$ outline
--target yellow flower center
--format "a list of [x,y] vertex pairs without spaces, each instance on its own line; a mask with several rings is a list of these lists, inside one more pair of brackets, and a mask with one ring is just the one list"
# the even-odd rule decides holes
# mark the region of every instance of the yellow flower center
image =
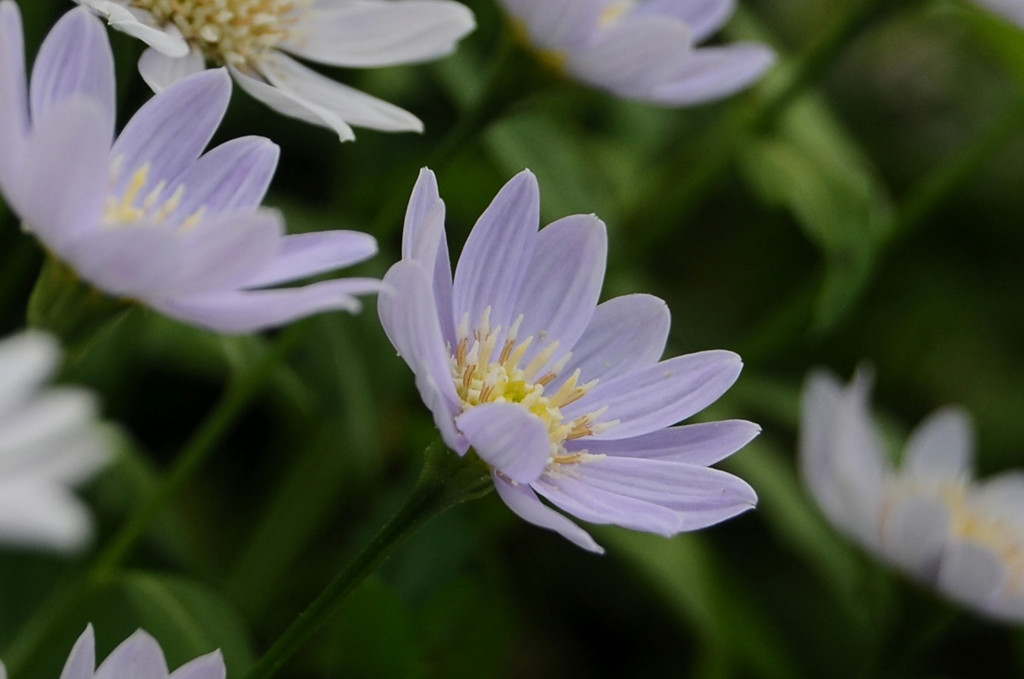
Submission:
[[309,4],[310,0],[131,0],[132,6],[150,13],[160,25],[172,24],[178,28],[185,39],[200,49],[206,58],[216,63],[237,66],[254,65],[266,53],[288,37],[297,20],[297,11]]
[[576,370],[552,393],[546,393],[547,388],[556,380],[572,355],[568,352],[551,365],[559,346],[557,341],[550,342],[522,367],[525,355],[534,343],[533,335],[519,341],[518,333],[523,317],[519,317],[505,334],[500,326],[490,328],[490,306],[470,334],[468,314],[464,316],[457,333],[458,342],[450,361],[454,382],[464,410],[485,403],[511,402],[519,404],[541,420],[547,427],[551,443],[550,464],[570,464],[582,461],[589,455],[583,452],[571,453],[565,449],[565,442],[605,431],[617,422],[597,422],[607,407],[567,421],[561,410],[583,397],[597,384],[597,379],[579,385],[580,370]]
[[[166,181],[160,181],[153,188],[148,188],[151,165],[146,163],[133,172],[127,187],[120,196],[108,195],[105,201],[104,224],[108,226],[121,226],[141,223],[160,224],[177,210],[185,193],[185,186],[180,183],[169,196],[165,196],[167,187]],[[189,230],[199,223],[204,216],[205,208],[201,207],[182,221],[181,230]],[[116,181],[123,157],[118,157],[112,166],[112,185]]]

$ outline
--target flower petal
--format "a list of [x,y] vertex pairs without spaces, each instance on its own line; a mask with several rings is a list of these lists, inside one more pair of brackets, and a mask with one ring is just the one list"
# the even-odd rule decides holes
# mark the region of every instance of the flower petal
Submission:
[[938,576],[938,588],[956,601],[984,609],[988,598],[996,592],[1003,582],[1006,573],[1004,565],[997,554],[991,550],[977,543],[953,539],[945,548]]
[[652,102],[670,106],[682,106],[712,101],[726,97],[746,88],[761,78],[768,69],[775,63],[776,55],[769,47],[755,43],[738,43],[725,46],[701,48],[692,53],[682,68],[670,79],[659,83],[643,97]]
[[392,344],[416,375],[416,383],[423,401],[431,411],[436,425],[450,448],[463,455],[470,445],[455,428],[454,418],[462,406],[453,382],[436,307],[432,296],[429,277],[421,265],[413,260],[402,260],[391,267],[383,279],[384,287],[378,299],[378,311],[382,326]]
[[545,423],[520,405],[509,403],[485,403],[468,409],[455,418],[456,425],[482,460],[513,481],[524,483],[531,483],[543,472],[551,453],[551,442]]
[[935,583],[940,563],[950,530],[950,514],[947,506],[939,497],[927,495],[906,495],[895,498],[886,508],[879,531],[880,555],[927,583]]
[[531,488],[523,484],[515,485],[507,481],[495,472],[493,476],[496,490],[503,501],[516,515],[530,523],[556,532],[583,549],[597,553],[604,553],[603,548],[598,545],[589,534],[563,515],[544,505]]
[[741,420],[725,420],[660,429],[640,436],[625,439],[601,440],[585,438],[565,442],[566,449],[572,452],[586,451],[592,454],[622,457],[656,459],[699,465],[713,464],[729,456],[747,444],[760,433],[761,429],[757,424]]
[[37,331],[26,331],[0,342],[0,373],[3,377],[0,387],[0,417],[6,417],[14,407],[22,404],[55,370],[60,360],[60,352],[56,340],[50,335]]
[[452,272],[444,225],[445,205],[439,196],[435,176],[428,168],[422,168],[407,208],[403,232],[402,259],[415,259],[429,272],[433,272],[433,290],[444,340],[453,346],[457,343],[452,315]]
[[226,679],[226,668],[221,651],[217,650],[208,654],[196,658],[180,667],[170,675],[169,679]]
[[78,550],[91,534],[90,520],[86,507],[62,486],[46,479],[30,476],[3,480],[0,484],[0,542],[29,545],[62,551]]
[[958,408],[945,408],[934,413],[918,425],[912,433],[906,445],[901,473],[912,477],[940,481],[954,481],[970,477],[973,448],[972,431],[967,414]]
[[675,18],[685,23],[690,29],[694,43],[700,43],[724,26],[735,10],[735,0],[647,0],[637,4],[632,13],[636,15],[651,15]]
[[[520,337],[533,336],[558,341],[563,351],[569,350],[581,336],[594,314],[604,277],[607,254],[607,233],[604,223],[594,215],[573,215],[556,221],[541,230],[535,239],[534,254],[527,268],[528,274],[523,282],[515,310],[524,316],[519,332]],[[527,362],[544,349],[545,341],[533,343],[523,360]]]
[[135,679],[167,679],[168,670],[162,650],[156,640],[143,630],[138,630],[113,650],[96,671],[95,679],[124,679],[128,677]]
[[469,235],[456,268],[453,291],[453,321],[457,327],[467,313],[471,326],[479,321],[486,308],[491,307],[491,328],[500,325],[508,330],[515,318],[515,307],[534,250],[539,222],[539,189],[535,176],[528,170],[524,170],[504,185],[478,220]]
[[22,24],[18,5],[8,0],[3,0],[0,4],[0,148],[5,149],[0,155],[0,188],[7,194],[16,180],[17,167],[29,132],[29,122]]
[[668,308],[663,300],[648,294],[632,294],[614,298],[597,306],[589,323],[582,335],[572,348],[572,358],[561,374],[567,376],[579,367],[581,372],[581,382],[586,382],[595,378],[610,379],[656,363],[663,353],[670,329],[670,316]]
[[150,165],[150,181],[154,186],[159,180],[171,181],[197,159],[211,139],[225,113],[231,92],[230,79],[224,69],[214,69],[197,74],[175,84],[150,99],[129,121],[119,136],[111,152],[111,158],[122,157],[120,174],[113,188],[114,195],[121,195],[132,180],[133,173],[146,164]]
[[275,87],[337,114],[347,125],[391,132],[406,131],[423,132],[423,124],[418,118],[401,108],[330,79],[312,70],[280,52],[270,52],[260,63],[260,73]]
[[566,419],[574,419],[601,408],[608,408],[598,419],[602,422],[618,421],[615,426],[591,438],[598,439],[622,439],[648,433],[690,417],[715,401],[735,382],[742,368],[740,357],[731,352],[714,350],[679,356],[607,381],[600,381],[584,398],[562,409]]
[[78,435],[81,424],[89,422],[95,415],[97,410],[95,399],[89,391],[70,388],[48,389],[4,417],[0,429],[0,476],[6,478],[25,473],[41,475],[41,467],[48,462],[49,458],[62,456],[63,451],[54,448],[50,442],[70,430]]
[[460,3],[441,0],[356,0],[330,10],[314,8],[303,12],[290,38],[281,44],[282,49],[309,60],[342,67],[375,67],[417,62],[441,57],[454,51],[457,42],[476,27],[472,11]]
[[268,139],[256,136],[250,136],[233,139],[214,148],[200,157],[175,179],[174,184],[167,188],[164,195],[171,195],[178,186],[183,186],[184,190],[179,207],[165,220],[171,224],[179,224],[202,209],[205,217],[231,211],[254,209],[260,206],[276,169],[279,156],[279,147]]
[[528,32],[531,44],[543,49],[564,50],[583,44],[597,28],[602,2],[581,2],[574,0],[499,0],[507,12],[521,22]]
[[617,525],[634,530],[654,533],[665,536],[672,536],[678,532],[678,517],[676,512],[666,507],[643,500],[620,495],[596,488],[575,478],[562,475],[553,478],[545,475],[532,485],[535,491],[564,511],[578,518],[591,523]]
[[95,668],[95,648],[94,631],[92,625],[88,624],[83,632],[76,641],[63,668],[60,679],[92,679]]
[[91,8],[105,18],[111,27],[133,37],[140,39],[151,47],[171,57],[181,57],[189,53],[189,45],[175,25],[170,24],[165,27],[157,27],[151,14],[145,11],[127,7],[115,1],[105,0],[74,0],[77,2]]
[[342,230],[335,230],[291,235],[280,238],[276,256],[256,276],[245,283],[245,287],[250,288],[268,286],[291,281],[346,267],[369,258],[377,253],[377,243],[375,238],[362,232]]
[[131,228],[99,231],[74,240],[65,246],[63,254],[79,276],[114,297],[147,298],[152,295],[159,295],[182,277],[182,270],[190,256],[182,238],[172,231],[153,224],[135,224]]
[[83,7],[64,14],[53,27],[41,45],[33,67],[30,89],[31,115],[36,125],[52,112],[62,102],[72,97],[83,96],[94,100],[103,116],[103,124],[95,133],[100,135],[108,147],[113,138],[115,115],[115,93],[113,56],[105,30],[100,22]]
[[350,126],[334,111],[319,105],[297,94],[274,86],[263,80],[243,72],[233,67],[229,67],[232,76],[239,86],[252,97],[281,114],[316,125],[326,127],[335,131],[342,142],[353,140],[355,136]]
[[148,48],[141,56],[138,62],[138,69],[141,76],[146,83],[153,91],[158,93],[177,82],[206,69],[205,58],[198,49],[190,49],[186,55],[179,57],[172,57],[154,48]]
[[375,279],[341,278],[295,288],[243,291],[231,290],[164,300],[151,300],[151,306],[174,318],[217,332],[236,334],[251,333],[287,324],[301,318],[326,311],[337,310],[355,313],[361,309],[361,304],[355,295],[372,294],[380,290],[381,281]]

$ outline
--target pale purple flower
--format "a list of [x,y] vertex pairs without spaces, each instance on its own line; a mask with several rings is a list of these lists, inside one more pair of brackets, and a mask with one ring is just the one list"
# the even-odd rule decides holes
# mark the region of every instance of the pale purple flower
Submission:
[[734,11],[734,0],[499,0],[545,61],[581,81],[620,97],[645,101],[671,107],[697,104],[726,97],[755,83],[775,61],[775,55],[769,47],[756,43],[742,43],[705,47],[696,46],[721,28]]
[[1019,26],[1024,27],[1024,0],[975,0],[976,3],[992,11],[1001,15]]
[[66,551],[80,548],[91,535],[91,523],[88,510],[69,489],[86,480],[109,460],[111,443],[96,421],[96,404],[91,394],[72,387],[44,388],[43,383],[57,367],[60,355],[56,343],[50,336],[36,332],[28,332],[0,341],[0,542]]
[[[221,652],[217,650],[191,660],[173,672],[169,672],[163,652],[158,642],[144,630],[138,630],[115,648],[97,668],[96,664],[94,631],[90,624],[77,640],[65,663],[60,679],[226,679],[226,669]],[[0,664],[0,679],[6,679],[2,664]]]
[[432,172],[423,170],[413,192],[406,218],[401,260],[388,271],[378,307],[386,334],[415,374],[418,389],[447,445],[461,455],[471,448],[492,468],[496,490],[508,506],[525,520],[558,532],[586,550],[602,550],[584,530],[540,501],[538,494],[569,514],[593,523],[612,524],[668,536],[720,522],[756,505],[755,491],[735,476],[707,467],[741,448],[759,432],[759,426],[745,421],[724,421],[669,427],[703,409],[726,391],[742,370],[739,357],[727,351],[707,351],[660,361],[669,330],[669,313],[663,300],[643,293],[618,297],[597,305],[606,261],[606,229],[593,214],[562,218],[539,231],[539,191],[534,176],[527,170],[508,182],[477,222],[464,247],[453,281],[444,230],[444,209]]
[[1007,472],[982,482],[972,482],[973,433],[967,415],[957,408],[940,409],[920,423],[907,440],[898,468],[890,464],[869,411],[870,379],[860,371],[845,388],[829,374],[814,372],[808,378],[803,391],[800,456],[804,481],[829,520],[841,531],[881,559],[965,606],[999,619],[1024,622],[1024,472]]
[[358,310],[356,295],[377,291],[379,280],[341,279],[282,289],[267,288],[352,264],[376,253],[375,239],[359,232],[333,231],[286,236],[280,214],[259,207],[278,162],[278,147],[263,137],[236,138],[200,155],[221,121],[230,96],[230,79],[223,69],[196,74],[157,94],[132,117],[116,140],[112,140],[115,115],[113,61],[107,37],[100,21],[83,8],[66,13],[47,36],[34,63],[30,87],[26,87],[20,16],[15,3],[3,0],[0,4],[0,191],[28,230],[85,281],[114,297],[138,301],[177,319],[216,331],[242,333],[279,325],[328,309]]
[[354,138],[352,126],[387,131],[422,131],[422,122],[407,111],[323,76],[288,55],[341,68],[368,68],[433,60],[453,52],[458,41],[476,27],[471,10],[452,0],[75,0],[106,17],[111,26],[143,40],[150,46],[139,60],[139,70],[146,81],[157,92],[185,75],[201,71],[207,62],[228,67],[236,81],[246,92],[280,113],[335,130],[343,142]]

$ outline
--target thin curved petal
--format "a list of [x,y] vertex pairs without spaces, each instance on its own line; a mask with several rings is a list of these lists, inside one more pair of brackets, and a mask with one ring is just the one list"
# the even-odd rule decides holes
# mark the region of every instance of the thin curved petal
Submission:
[[417,62],[437,58],[451,53],[459,40],[475,28],[473,13],[462,4],[441,0],[357,0],[332,9],[314,9],[304,12],[291,38],[281,45],[282,49],[308,60],[344,67],[376,67]]
[[128,677],[135,679],[167,679],[168,670],[162,650],[154,638],[142,630],[138,630],[118,646],[117,646],[98,668],[94,679],[124,679]]
[[178,186],[183,186],[184,190],[179,207],[166,219],[169,224],[179,224],[202,209],[205,217],[225,212],[255,209],[261,204],[276,169],[280,151],[278,146],[264,137],[251,136],[233,139],[216,147],[203,155],[176,178],[173,185],[166,189],[165,195],[171,195]]
[[493,476],[496,490],[503,501],[512,511],[527,522],[558,533],[578,546],[591,552],[604,553],[603,548],[598,545],[589,534],[563,515],[544,505],[530,487],[522,484],[514,485],[494,473]]
[[533,255],[539,223],[539,189],[535,176],[525,169],[504,185],[478,220],[467,240],[456,268],[453,291],[453,321],[457,327],[467,313],[471,325],[478,322],[487,307],[491,309],[491,328],[500,325],[508,330],[515,318],[516,302]]
[[692,53],[682,69],[671,80],[657,84],[644,98],[655,103],[671,106],[681,106],[717,100],[731,95],[748,87],[761,78],[775,62],[776,54],[764,45],[753,43],[738,43],[725,46],[701,48]]
[[106,33],[101,23],[84,8],[79,8],[64,14],[53,27],[40,47],[33,68],[30,87],[31,118],[37,124],[53,111],[60,103],[74,96],[84,96],[94,101],[103,115],[103,126],[96,133],[101,134],[108,147],[113,138],[115,115],[114,68],[113,57]]
[[279,240],[276,256],[254,277],[245,282],[245,287],[251,288],[267,286],[288,282],[346,267],[365,260],[376,254],[378,249],[376,239],[362,232],[342,230],[334,230],[285,236]]
[[[594,215],[573,215],[556,221],[541,230],[535,240],[534,255],[528,266],[529,275],[523,282],[514,315],[522,314],[524,319],[519,331],[521,337],[534,336],[560,342],[563,351],[569,350],[583,334],[594,313],[604,278],[607,255],[607,233],[604,223]],[[544,342],[535,342],[523,359],[528,361],[543,349]]]
[[50,389],[33,398],[2,420],[3,425],[0,429],[0,474],[7,478],[23,473],[42,475],[38,466],[54,453],[60,454],[60,450],[48,450],[48,439],[56,439],[69,430],[77,432],[78,428],[95,416],[97,410],[94,397],[87,391],[69,388]]
[[536,492],[564,511],[578,518],[591,523],[616,525],[635,530],[669,536],[679,533],[677,513],[669,508],[643,500],[620,495],[592,487],[588,484],[570,476],[560,475],[553,477],[546,475],[532,486]]
[[607,440],[585,438],[567,441],[565,445],[570,452],[586,451],[593,454],[632,458],[647,458],[686,463],[694,465],[708,465],[713,464],[729,456],[747,444],[760,433],[761,429],[757,424],[741,420],[725,420],[660,429],[634,438]]
[[632,294],[614,298],[597,306],[591,319],[582,335],[572,348],[572,358],[563,371],[562,375],[570,375],[577,367],[581,372],[581,382],[586,382],[595,378],[610,379],[656,363],[664,351],[670,327],[670,313],[664,301],[652,295],[642,294]]
[[92,679],[95,668],[95,643],[93,627],[90,623],[76,641],[63,668],[60,679]]
[[28,101],[22,25],[20,11],[15,3],[6,0],[0,3],[0,148],[5,149],[0,155],[0,189],[9,194],[16,179],[18,160],[22,155],[29,129]]
[[937,577],[941,558],[950,533],[950,514],[947,506],[939,497],[926,495],[909,495],[895,498],[887,505],[875,549],[881,549],[881,556],[894,563],[925,582],[934,583]]
[[180,667],[171,674],[169,679],[226,679],[226,668],[221,651],[217,650],[208,654],[196,658]]
[[29,476],[0,482],[0,541],[66,551],[79,549],[91,535],[91,525],[87,509],[64,487],[45,479]]
[[283,325],[317,313],[336,310],[354,313],[361,309],[361,302],[354,296],[379,292],[381,281],[374,279],[347,278],[320,282],[297,288],[246,291],[224,291],[173,299],[152,301],[150,305],[173,317],[218,332],[237,334],[251,333]]
[[740,357],[731,352],[714,350],[679,356],[610,380],[599,382],[585,397],[562,410],[567,419],[574,419],[598,408],[608,407],[598,420],[602,422],[618,422],[605,432],[595,435],[594,439],[622,439],[644,434],[678,422],[695,414],[718,399],[737,379],[742,368]]
[[348,125],[389,132],[423,132],[423,124],[418,118],[401,108],[330,79],[318,73],[280,52],[271,52],[260,64],[260,73],[275,87],[334,113]]
[[537,417],[520,405],[509,403],[485,403],[466,410],[455,419],[456,425],[482,460],[513,481],[520,483],[531,483],[542,473],[550,456],[551,444],[546,425]]
[[692,38],[695,43],[702,42],[724,26],[735,10],[735,0],[646,0],[638,5],[631,12],[636,15],[651,15],[675,18],[684,22],[692,32]]
[[138,68],[140,75],[149,87],[155,92],[160,92],[177,82],[206,69],[205,59],[200,51],[192,48],[186,55],[179,57],[172,57],[159,50],[151,47],[144,51],[138,62]]
[[901,473],[912,477],[940,481],[953,481],[970,476],[973,453],[973,433],[967,414],[959,408],[946,408],[935,412],[916,427],[907,443]]
[[977,543],[953,539],[945,548],[940,566],[937,585],[939,589],[955,600],[983,609],[987,599],[995,593],[1002,584],[1006,573],[1004,566],[997,554]]
[[27,331],[0,342],[0,373],[3,377],[0,387],[0,417],[6,417],[11,409],[20,404],[48,378],[56,368],[60,359],[60,352],[56,341],[52,336],[38,331]]
[[445,205],[439,196],[435,176],[428,168],[422,168],[407,208],[403,231],[402,258],[416,260],[429,272],[433,273],[433,290],[444,340],[453,346],[457,344],[451,310],[452,309],[453,279],[444,223],[445,217]]
[[106,19],[111,27],[133,37],[140,39],[151,47],[171,57],[181,57],[189,53],[189,45],[180,32],[173,24],[165,27],[157,27],[151,14],[142,10],[130,9],[117,2],[108,0],[75,0],[81,4],[93,9]]
[[582,2],[574,0],[499,0],[508,13],[520,21],[528,32],[531,44],[543,49],[564,50],[581,45],[589,38],[598,25],[601,3],[597,2]]
[[232,76],[239,86],[252,97],[281,114],[335,131],[342,142],[353,140],[355,136],[349,124],[342,119],[338,113],[306,99],[292,92],[280,89],[265,81],[243,72],[233,67],[229,67]]
[[231,91],[230,79],[224,69],[214,69],[197,74],[179,82],[153,97],[131,118],[119,136],[111,152],[111,157],[120,163],[121,170],[113,189],[113,195],[120,195],[131,181],[134,173],[147,163],[150,167],[149,181],[154,185],[160,180],[171,181],[196,160],[212,138],[226,111]]

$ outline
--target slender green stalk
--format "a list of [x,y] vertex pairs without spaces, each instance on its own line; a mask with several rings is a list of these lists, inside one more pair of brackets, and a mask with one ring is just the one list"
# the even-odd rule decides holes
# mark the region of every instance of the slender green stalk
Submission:
[[283,331],[271,350],[254,370],[234,377],[206,419],[184,448],[148,503],[130,518],[95,557],[83,578],[77,578],[57,589],[28,622],[3,657],[11,676],[21,675],[37,663],[64,622],[75,614],[97,594],[110,584],[123,562],[144,535],[147,529],[167,505],[199,470],[255,396],[273,369],[295,344],[301,335],[303,325],[296,324]]
[[375,537],[293,623],[246,675],[247,679],[266,679],[272,676],[319,630],[331,619],[349,593],[380,566],[403,541],[429,520],[455,505],[487,494],[493,487],[489,469],[472,454],[460,457],[449,451],[440,439],[428,446],[423,470],[407,501]]

